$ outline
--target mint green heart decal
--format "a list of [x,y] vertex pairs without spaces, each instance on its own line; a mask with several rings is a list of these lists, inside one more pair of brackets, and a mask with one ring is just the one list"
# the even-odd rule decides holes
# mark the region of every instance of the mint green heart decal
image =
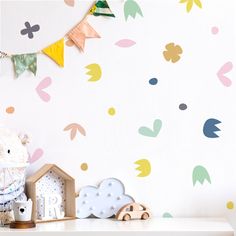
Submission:
[[157,137],[157,136],[159,133],[161,129],[162,125],[162,121],[160,119],[156,119],[153,123],[153,129],[151,129],[147,127],[144,126],[139,128],[138,132],[140,132],[138,133],[144,136],[151,137]]

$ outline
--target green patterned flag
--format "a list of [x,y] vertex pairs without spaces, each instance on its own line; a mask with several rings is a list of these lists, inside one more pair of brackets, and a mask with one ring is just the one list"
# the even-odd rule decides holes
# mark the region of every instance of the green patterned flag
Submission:
[[19,77],[25,70],[29,70],[30,71],[35,75],[36,75],[37,67],[37,57],[36,53],[31,53],[33,54],[27,54],[13,55],[11,58],[14,65],[14,66],[16,77]]
[[90,10],[89,13],[95,16],[102,16],[115,17],[115,16],[110,9],[108,4],[106,0],[96,0],[95,4],[94,5]]

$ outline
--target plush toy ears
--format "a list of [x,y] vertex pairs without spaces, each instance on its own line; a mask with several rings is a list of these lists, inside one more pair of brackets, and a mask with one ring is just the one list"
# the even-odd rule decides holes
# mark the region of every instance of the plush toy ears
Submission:
[[19,134],[18,136],[21,141],[22,144],[25,145],[28,143],[29,143],[29,136],[26,134]]

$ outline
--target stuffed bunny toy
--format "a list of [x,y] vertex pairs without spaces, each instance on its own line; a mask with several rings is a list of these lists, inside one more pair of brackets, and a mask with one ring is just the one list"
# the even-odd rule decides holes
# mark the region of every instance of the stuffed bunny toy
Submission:
[[25,170],[27,165],[28,159],[28,154],[27,150],[26,145],[28,141],[28,135],[19,136],[14,132],[13,132],[8,129],[0,127],[0,132],[0,213],[11,211],[13,206],[13,201],[27,201],[26,197],[24,193],[25,179]]

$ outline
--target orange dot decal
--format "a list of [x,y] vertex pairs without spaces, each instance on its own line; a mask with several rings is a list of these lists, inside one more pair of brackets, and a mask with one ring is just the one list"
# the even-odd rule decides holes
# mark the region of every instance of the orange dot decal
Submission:
[[87,163],[82,163],[81,166],[81,170],[85,171],[89,168],[88,167]]
[[6,108],[6,113],[11,114],[13,114],[15,112],[15,108],[11,106]]

